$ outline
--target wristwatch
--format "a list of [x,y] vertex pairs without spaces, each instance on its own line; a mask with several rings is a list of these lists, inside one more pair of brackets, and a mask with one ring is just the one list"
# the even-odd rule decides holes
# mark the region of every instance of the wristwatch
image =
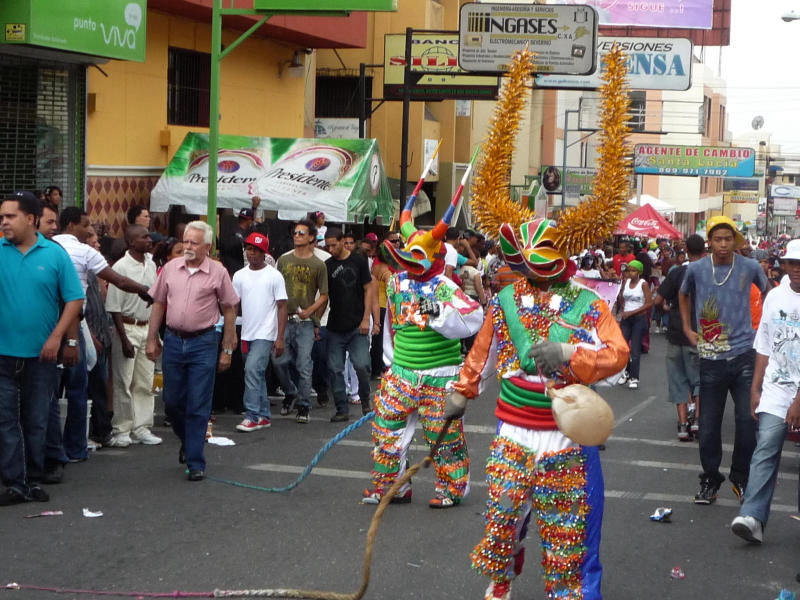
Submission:
[[69,347],[73,348],[78,347],[78,340],[73,338],[70,338],[66,340],[66,344],[68,348]]
[[230,356],[232,356],[233,352],[233,350],[229,349],[222,349],[222,351],[226,354]]

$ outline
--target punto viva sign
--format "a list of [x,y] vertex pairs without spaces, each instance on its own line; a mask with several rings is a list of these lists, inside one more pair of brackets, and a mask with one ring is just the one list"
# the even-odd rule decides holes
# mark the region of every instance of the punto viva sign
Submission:
[[146,0],[71,0],[67,2],[54,2],[50,0],[6,0],[0,3],[0,19],[5,35],[0,39],[1,43],[21,43],[105,57],[143,62],[145,58],[146,42]]

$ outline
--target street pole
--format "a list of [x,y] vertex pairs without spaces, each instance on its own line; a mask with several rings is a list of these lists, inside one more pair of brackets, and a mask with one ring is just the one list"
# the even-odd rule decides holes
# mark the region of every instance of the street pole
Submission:
[[358,87],[359,95],[359,139],[365,139],[365,126],[367,117],[366,112],[366,64],[362,62],[359,66],[359,89]]
[[565,183],[567,167],[568,132],[569,130],[569,114],[574,111],[567,109],[565,112],[564,120],[563,143],[561,185],[561,213],[564,214],[566,207],[566,188]]
[[411,70],[413,29],[410,27],[406,29],[403,97],[402,133],[401,146],[401,167],[399,197],[401,208],[406,203],[406,191],[408,176],[408,160],[410,105],[411,99]]
[[207,221],[216,234],[217,230],[216,210],[218,166],[219,134],[219,119],[220,73],[221,33],[222,17],[220,11],[222,7],[222,0],[213,0],[212,19],[211,46],[210,99],[209,120],[209,137],[208,174]]

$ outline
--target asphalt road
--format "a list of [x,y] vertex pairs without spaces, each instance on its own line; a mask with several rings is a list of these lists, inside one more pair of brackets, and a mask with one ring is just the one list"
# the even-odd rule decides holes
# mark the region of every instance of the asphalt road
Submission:
[[[189,483],[177,461],[178,443],[166,428],[154,428],[166,441],[160,446],[100,450],[84,463],[68,466],[65,483],[49,487],[51,502],[0,508],[0,585],[10,582],[48,587],[148,593],[254,588],[301,588],[353,593],[360,583],[365,534],[375,507],[359,505],[361,490],[368,486],[370,431],[366,425],[335,446],[308,479],[290,493],[276,494],[234,487],[211,481]],[[697,444],[676,441],[674,407],[666,401],[663,336],[654,335],[651,353],[643,357],[642,384],[638,391],[619,388],[600,390],[615,410],[617,426],[602,455],[607,489],[601,558],[604,565],[603,591],[607,600],[648,599],[775,599],[782,587],[800,591],[795,575],[800,569],[797,510],[798,447],[787,441],[764,545],[751,547],[728,531],[739,504],[726,482],[715,506],[695,506],[691,500],[698,486]],[[492,387],[467,411],[467,438],[472,460],[472,492],[463,505],[440,512],[426,506],[432,492],[432,472],[424,469],[414,480],[414,502],[390,507],[378,532],[367,598],[393,599],[410,598],[443,599],[480,598],[488,582],[470,569],[468,555],[483,533],[482,513],[486,491],[483,470],[494,427]],[[234,431],[239,415],[219,415],[214,433],[237,441],[234,447],[207,447],[208,475],[269,487],[291,483],[322,446],[345,426],[327,421],[333,409],[313,409],[309,426],[275,415],[272,429],[245,434]],[[543,598],[536,539],[529,539],[526,569],[514,585],[514,598]],[[70,593],[57,596],[44,591],[6,591],[0,599],[100,598]],[[652,523],[648,517],[659,505],[673,508],[672,523]],[[723,466],[729,466],[733,424],[729,408],[724,428],[726,448]],[[24,519],[26,515],[45,510],[62,510],[63,516]],[[426,454],[418,434],[411,458],[418,461]],[[101,518],[82,517],[83,507],[104,512]],[[687,578],[672,580],[670,570],[680,565]]]

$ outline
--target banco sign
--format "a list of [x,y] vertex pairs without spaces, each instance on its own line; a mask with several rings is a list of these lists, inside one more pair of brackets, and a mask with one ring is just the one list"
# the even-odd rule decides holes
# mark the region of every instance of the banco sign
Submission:
[[145,58],[146,42],[146,0],[74,0],[59,2],[48,0],[22,0],[17,3],[0,2],[0,23],[8,24],[17,21],[25,32],[24,39],[14,39],[13,43],[23,43],[85,54],[143,62]]

